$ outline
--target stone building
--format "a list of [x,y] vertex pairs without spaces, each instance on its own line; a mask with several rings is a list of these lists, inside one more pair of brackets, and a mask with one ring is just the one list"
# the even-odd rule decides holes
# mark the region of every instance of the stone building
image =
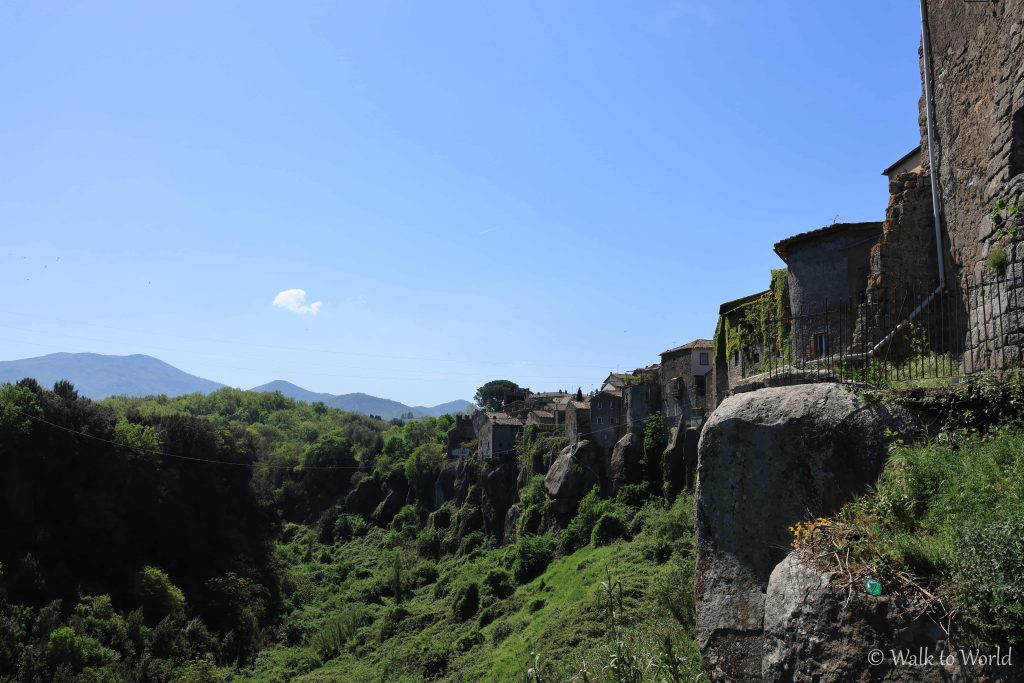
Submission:
[[452,457],[468,457],[477,444],[477,440],[473,417],[468,415],[458,414],[455,416],[455,424],[447,431],[447,456]]
[[514,459],[516,442],[524,427],[524,421],[520,418],[511,416],[501,412],[477,411],[473,417],[473,422],[475,433],[479,442],[477,452],[482,462],[497,461]]
[[840,223],[792,236],[775,244],[774,250],[787,265],[789,301],[791,311],[790,342],[793,361],[800,362],[826,357],[851,344],[853,337],[852,316],[848,314],[845,322],[834,312],[842,308],[849,312],[865,299],[871,266],[872,248],[882,235],[882,222],[863,222],[859,223]]
[[627,432],[637,434],[642,433],[643,424],[649,415],[661,412],[662,408],[660,376],[660,365],[653,365],[635,371],[628,376],[628,380],[623,387],[623,410],[625,417],[625,427]]
[[580,441],[587,439],[591,429],[591,412],[589,400],[579,401],[574,400],[569,403],[566,415],[566,434],[571,445],[574,445]]
[[713,352],[713,340],[699,339],[660,353],[662,413],[668,426],[699,424],[703,419],[710,404],[709,395],[713,397],[714,387],[712,356]]
[[760,314],[760,301],[771,292],[768,290],[724,303],[720,306],[713,351],[714,355],[714,395],[710,405],[715,407],[730,394],[737,383],[744,378],[761,371],[763,363],[764,346],[763,335],[748,335],[744,339],[743,330],[747,312],[752,307]]
[[[927,4],[928,29],[930,65],[936,146],[932,152],[938,173],[947,279],[956,278],[962,286],[977,285],[996,276],[986,259],[997,248],[1006,255],[1005,275],[1010,279],[985,290],[984,296],[966,298],[968,345],[978,363],[999,367],[1017,361],[1024,336],[1024,318],[1015,312],[1024,306],[1024,293],[1018,290],[1024,271],[1024,248],[1019,237],[1000,236],[990,215],[997,200],[1024,191],[1024,2],[1017,0],[994,2],[965,2],[961,0],[929,0]],[[927,116],[921,115],[922,145],[927,148]],[[994,324],[993,315],[1001,314],[1002,324]]]
[[588,434],[582,437],[588,439],[598,447],[605,456],[610,456],[615,443],[625,432],[624,406],[622,390],[602,390],[590,397],[590,430]]

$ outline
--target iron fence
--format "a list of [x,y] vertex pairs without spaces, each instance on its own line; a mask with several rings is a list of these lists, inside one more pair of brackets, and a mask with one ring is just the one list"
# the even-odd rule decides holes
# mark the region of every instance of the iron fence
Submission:
[[881,386],[938,386],[957,382],[962,377],[983,371],[1004,371],[1024,366],[1024,277],[986,277],[968,286],[955,285],[933,290],[900,286],[870,289],[857,300],[824,301],[799,306],[800,311],[775,318],[769,317],[740,329],[740,345],[726,361],[730,366],[728,374],[743,377],[766,373],[772,380],[789,375],[865,383]]

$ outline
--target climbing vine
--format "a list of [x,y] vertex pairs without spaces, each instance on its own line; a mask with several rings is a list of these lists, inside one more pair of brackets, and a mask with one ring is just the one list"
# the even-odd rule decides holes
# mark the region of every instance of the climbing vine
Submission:
[[714,341],[718,363],[723,364],[736,352],[751,353],[755,345],[769,341],[784,358],[789,344],[789,327],[785,320],[788,303],[788,269],[774,269],[771,273],[771,284],[769,289],[757,297],[741,304],[722,315],[716,329]]

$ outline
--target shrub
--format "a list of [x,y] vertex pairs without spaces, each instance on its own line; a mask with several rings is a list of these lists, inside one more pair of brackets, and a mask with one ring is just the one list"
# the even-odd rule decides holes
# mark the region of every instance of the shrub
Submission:
[[497,599],[501,599],[507,597],[513,593],[515,589],[513,576],[509,571],[503,568],[492,568],[486,573],[482,583],[485,595]]
[[167,616],[180,616],[184,614],[185,598],[181,590],[174,585],[164,571],[156,567],[150,566],[145,566],[136,574],[134,587],[136,597],[143,609],[147,622],[153,624],[157,623]]
[[479,586],[475,583],[470,583],[459,586],[456,590],[453,599],[453,612],[455,617],[460,621],[464,621],[470,618],[478,612],[480,601]]
[[396,635],[402,622],[410,616],[410,612],[402,606],[397,606],[389,609],[385,612],[381,621],[378,637],[381,642],[385,641]]
[[175,679],[175,683],[221,683],[225,680],[218,670],[215,663],[210,658],[202,658],[186,662],[182,667]]
[[65,665],[79,672],[84,666],[102,666],[116,662],[119,658],[118,653],[104,647],[94,638],[78,635],[70,626],[64,626],[56,629],[50,633],[47,643],[46,652],[46,658],[51,667],[56,668]]
[[442,553],[442,545],[444,538],[444,534],[442,530],[436,527],[428,526],[419,532],[416,538],[416,548],[418,553],[424,557],[439,558]]
[[484,643],[484,638],[482,633],[478,630],[474,629],[460,637],[455,644],[455,650],[458,652],[467,652]]
[[657,603],[668,611],[684,629],[692,633],[694,626],[694,611],[695,607],[693,590],[695,565],[692,555],[678,553],[655,575],[650,585],[650,593]]
[[457,555],[468,555],[479,548],[484,545],[486,539],[482,531],[474,531],[464,536],[457,550]]
[[364,614],[360,609],[350,606],[339,614],[328,619],[313,636],[310,641],[310,647],[325,660],[338,656],[342,652],[345,645],[354,638],[364,618]]
[[968,619],[991,633],[1001,633],[1005,639],[1014,644],[1024,641],[1024,575],[1024,515],[1016,515],[985,525],[976,524],[962,529],[956,542],[955,579],[961,610]]
[[420,560],[415,564],[410,572],[411,587],[417,588],[431,584],[437,581],[439,575],[436,565],[428,560]]
[[626,521],[620,513],[616,512],[610,512],[602,515],[593,528],[591,536],[591,544],[595,546],[600,546],[607,545],[626,536]]
[[514,633],[521,629],[522,624],[508,619],[504,619],[495,623],[490,634],[490,638],[492,645],[498,645]]
[[553,542],[548,536],[525,535],[520,537],[512,548],[512,572],[519,583],[524,583],[540,575],[546,568],[552,559],[554,554]]

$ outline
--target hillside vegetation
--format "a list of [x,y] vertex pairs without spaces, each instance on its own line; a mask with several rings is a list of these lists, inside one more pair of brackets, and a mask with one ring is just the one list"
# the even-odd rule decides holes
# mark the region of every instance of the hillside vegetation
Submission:
[[[521,445],[520,504],[523,508],[514,541],[504,544],[484,531],[476,464],[446,462],[442,442],[453,421],[448,415],[395,425],[279,395],[223,389],[205,396],[84,399],[65,381],[49,391],[26,379],[0,387],[0,469],[8,522],[0,528],[0,681],[158,681],[691,680],[700,667],[692,635],[693,501],[684,493],[666,500],[659,472],[641,485],[628,486],[613,500],[590,493],[570,519],[552,514],[538,474],[565,442],[558,436],[529,431]],[[455,478],[454,493],[439,506],[435,485],[443,474]]]
[[976,376],[953,392],[903,400],[912,407],[923,408],[935,423],[923,426],[925,437],[909,444],[894,436],[886,466],[873,491],[845,506],[834,518],[814,520],[795,527],[795,546],[809,546],[826,559],[845,557],[843,570],[881,579],[884,591],[917,590],[930,597],[935,606],[956,614],[978,640],[991,643],[1018,645],[1024,641],[1024,470],[1024,378],[1015,374],[1000,378],[992,375]]

